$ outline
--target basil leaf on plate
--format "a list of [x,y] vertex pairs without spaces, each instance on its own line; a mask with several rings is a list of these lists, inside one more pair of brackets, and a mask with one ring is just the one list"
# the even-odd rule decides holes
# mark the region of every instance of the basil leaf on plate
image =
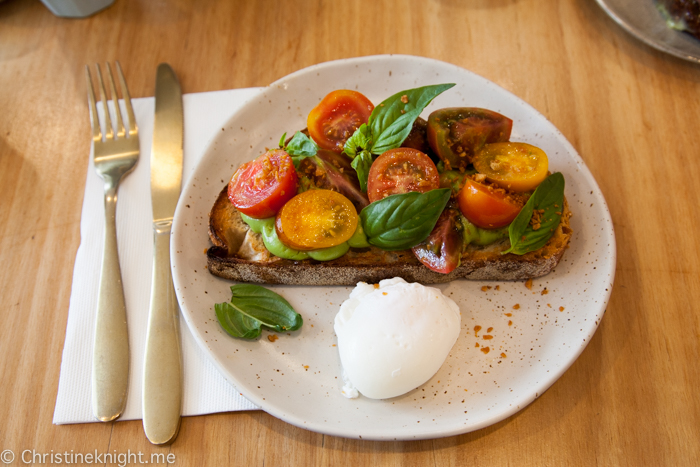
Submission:
[[[563,205],[565,181],[563,175],[558,172],[550,175],[539,185],[508,229],[511,247],[501,254],[511,253],[521,255],[534,251],[544,246],[554,233],[560,222]],[[530,224],[534,211],[538,211],[540,222],[536,229]]]
[[303,323],[302,318],[285,299],[278,294],[261,286],[250,284],[237,284],[231,287],[232,295],[230,303],[220,303],[215,305],[216,316],[223,329],[231,336],[248,339],[254,339],[260,335],[263,327],[279,332],[292,331],[299,329]]
[[425,193],[411,192],[402,194],[392,195],[372,203],[363,209],[360,214],[361,224],[370,244],[385,250],[401,250],[411,248],[426,239],[430,234],[450,198],[450,189],[444,188],[429,191]]
[[247,339],[252,339],[256,338],[260,335],[262,330],[260,321],[245,314],[240,312],[230,303],[225,302],[215,304],[215,311],[217,319],[224,330],[231,336]]

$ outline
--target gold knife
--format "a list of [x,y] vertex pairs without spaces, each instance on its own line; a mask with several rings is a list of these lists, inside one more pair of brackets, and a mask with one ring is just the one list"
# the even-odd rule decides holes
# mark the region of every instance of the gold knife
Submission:
[[151,160],[151,191],[153,212],[154,248],[151,298],[146,341],[142,403],[144,432],[152,444],[165,444],[173,441],[179,430],[182,400],[182,371],[179,326],[179,306],[175,295],[170,266],[170,236],[174,213],[181,190],[183,155],[183,118],[182,95],[179,83],[171,67],[163,62],[157,69],[155,100],[155,114]]

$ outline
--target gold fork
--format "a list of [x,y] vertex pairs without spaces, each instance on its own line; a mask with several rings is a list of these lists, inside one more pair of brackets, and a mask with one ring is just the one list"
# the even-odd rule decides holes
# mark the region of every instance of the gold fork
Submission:
[[129,93],[120,64],[116,61],[116,67],[128,119],[128,133],[124,126],[111,67],[107,62],[107,74],[116,122],[116,134],[113,127],[100,66],[96,64],[104,125],[100,124],[89,66],[85,66],[93,137],[95,170],[104,181],[105,232],[94,341],[92,377],[92,404],[94,416],[101,421],[112,421],[123,413],[127,398],[129,369],[129,350],[126,308],[119,261],[116,231],[116,208],[118,187],[121,179],[133,169],[138,160],[140,151],[137,127]]

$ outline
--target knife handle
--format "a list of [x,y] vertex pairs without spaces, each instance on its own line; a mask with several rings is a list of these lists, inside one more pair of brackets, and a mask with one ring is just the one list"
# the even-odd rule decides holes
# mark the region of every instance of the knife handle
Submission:
[[182,379],[179,324],[179,307],[173,285],[170,264],[170,237],[172,220],[154,222],[154,254],[151,298],[146,341],[143,388],[143,424],[145,433],[152,444],[164,444],[174,441],[179,429],[182,400]]
[[106,185],[104,202],[105,214],[104,246],[99,288],[94,340],[92,374],[92,401],[93,415],[100,421],[110,421],[116,419],[123,413],[127,401],[129,366],[129,346],[125,300],[118,254],[116,231],[116,210],[117,188],[113,185]]

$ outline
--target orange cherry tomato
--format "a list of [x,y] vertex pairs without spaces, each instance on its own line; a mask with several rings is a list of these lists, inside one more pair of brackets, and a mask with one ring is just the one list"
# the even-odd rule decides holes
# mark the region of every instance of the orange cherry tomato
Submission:
[[234,174],[228,186],[228,197],[232,204],[242,213],[254,218],[261,219],[274,216],[281,207],[290,199],[296,195],[298,178],[292,159],[283,149],[272,149],[253,161],[243,164]]
[[307,120],[307,126],[310,136],[321,148],[338,152],[342,152],[346,142],[363,123],[367,123],[369,117],[374,108],[372,102],[359,92],[350,90],[337,90],[328,94],[309,114]]
[[505,192],[493,188],[467,179],[466,183],[459,193],[458,198],[458,202],[460,210],[465,217],[476,226],[487,229],[493,229],[507,226],[513,221],[520,211],[522,206],[505,195]]
[[355,208],[351,201],[340,193],[334,191],[312,189],[296,196],[286,203],[277,214],[275,226],[279,238],[285,245],[298,250],[312,250],[332,247],[342,244],[352,237],[357,227],[359,217]]
[[385,152],[374,161],[369,171],[368,178],[367,194],[370,202],[376,201],[393,194],[400,194],[410,192],[419,192],[424,193],[439,187],[439,174],[433,161],[425,154],[415,149],[409,148],[397,148]]
[[488,180],[506,189],[517,192],[533,191],[548,175],[548,158],[544,151],[537,147],[525,143],[515,142],[501,142],[486,145],[477,152],[473,160],[474,168],[480,173],[485,175]]

